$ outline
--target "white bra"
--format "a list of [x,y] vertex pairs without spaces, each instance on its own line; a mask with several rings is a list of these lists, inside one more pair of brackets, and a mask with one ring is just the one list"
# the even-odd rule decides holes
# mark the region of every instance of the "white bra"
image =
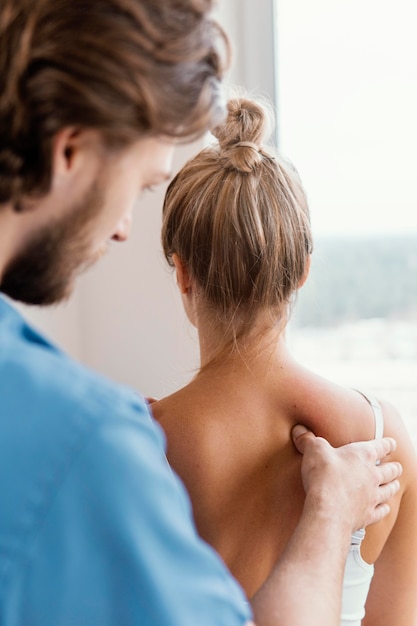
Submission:
[[[362,620],[365,614],[365,605],[374,572],[374,566],[365,562],[362,557],[360,551],[361,543],[365,535],[365,529],[357,530],[352,536],[351,544],[346,563],[343,583],[342,606],[340,626],[360,626]],[[373,410],[375,421],[375,438],[379,438],[383,436],[384,428],[384,420],[382,410],[379,403],[376,399],[357,390],[368,402]]]

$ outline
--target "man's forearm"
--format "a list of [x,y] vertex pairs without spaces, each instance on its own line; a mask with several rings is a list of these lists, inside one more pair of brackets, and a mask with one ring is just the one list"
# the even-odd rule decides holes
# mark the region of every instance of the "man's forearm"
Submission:
[[344,567],[350,542],[350,528],[328,510],[320,510],[320,505],[307,497],[303,513],[298,526],[279,562],[266,582],[251,600],[257,626],[337,626],[340,620],[341,593]]

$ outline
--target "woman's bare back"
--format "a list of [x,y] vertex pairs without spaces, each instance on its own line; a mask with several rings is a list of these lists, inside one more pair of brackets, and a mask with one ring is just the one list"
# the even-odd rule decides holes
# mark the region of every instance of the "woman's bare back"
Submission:
[[[289,439],[292,425],[302,423],[337,446],[353,441],[373,439],[375,431],[374,415],[368,402],[358,392],[337,386],[309,372],[290,359],[275,364],[268,362],[267,374],[243,366],[203,372],[190,384],[174,394],[153,405],[154,415],[166,431],[168,442],[168,459],[186,485],[191,497],[197,527],[201,536],[216,548],[250,597],[267,577],[297,524],[304,503],[304,493],[300,477],[300,458]],[[400,494],[392,505],[391,514],[381,523],[369,529],[362,547],[362,556],[372,564],[379,555],[395,521],[401,498]],[[399,438],[397,419],[394,410],[385,408],[385,433]]]

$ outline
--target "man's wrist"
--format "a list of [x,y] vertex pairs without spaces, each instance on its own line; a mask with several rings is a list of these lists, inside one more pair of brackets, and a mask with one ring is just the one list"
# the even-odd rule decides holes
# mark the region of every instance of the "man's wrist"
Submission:
[[328,541],[332,536],[342,550],[348,551],[353,530],[350,518],[350,511],[342,506],[340,501],[335,499],[333,495],[323,490],[318,489],[307,493],[304,506],[302,517],[306,519],[306,523],[313,528],[318,527],[322,529]]

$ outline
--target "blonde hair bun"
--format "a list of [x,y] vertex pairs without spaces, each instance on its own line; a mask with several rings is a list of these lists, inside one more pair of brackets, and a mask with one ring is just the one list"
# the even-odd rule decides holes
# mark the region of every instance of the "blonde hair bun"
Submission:
[[269,106],[260,102],[256,102],[247,98],[240,97],[229,100],[227,106],[227,117],[224,124],[217,126],[213,131],[213,135],[217,138],[221,155],[225,160],[225,167],[248,173],[254,170],[261,161],[263,156],[269,156],[262,145],[269,136],[273,125],[273,116]]

